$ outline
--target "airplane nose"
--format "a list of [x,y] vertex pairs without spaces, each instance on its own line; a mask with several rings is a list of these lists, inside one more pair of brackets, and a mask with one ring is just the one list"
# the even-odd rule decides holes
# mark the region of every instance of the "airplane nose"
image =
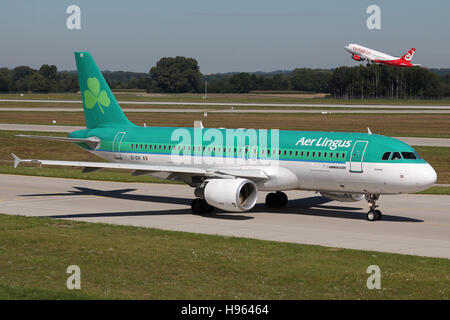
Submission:
[[417,172],[417,178],[416,183],[422,190],[426,189],[431,186],[434,185],[437,179],[437,175],[436,172],[432,166],[428,164],[427,164]]

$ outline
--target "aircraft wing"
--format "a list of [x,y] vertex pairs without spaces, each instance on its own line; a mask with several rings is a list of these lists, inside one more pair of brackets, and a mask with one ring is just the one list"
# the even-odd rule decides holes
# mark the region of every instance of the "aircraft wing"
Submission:
[[161,172],[173,174],[180,174],[196,176],[215,177],[219,178],[230,177],[239,177],[254,180],[268,179],[268,177],[263,170],[257,169],[249,169],[223,168],[219,169],[209,168],[201,168],[185,166],[166,166],[139,164],[121,163],[99,162],[67,161],[51,160],[25,159],[21,159],[12,153],[11,155],[14,159],[14,165],[15,169],[20,163],[33,163],[41,165],[47,165],[73,167],[82,167],[84,172],[90,172],[105,168],[129,170],[133,171],[133,175],[139,175],[148,173]]

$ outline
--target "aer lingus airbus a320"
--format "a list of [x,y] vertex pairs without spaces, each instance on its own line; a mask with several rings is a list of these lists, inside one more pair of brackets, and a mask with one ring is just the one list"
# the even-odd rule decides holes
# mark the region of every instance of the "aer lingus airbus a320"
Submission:
[[436,171],[407,144],[393,138],[370,133],[326,132],[208,128],[196,126],[189,128],[167,127],[140,127],[130,122],[125,116],[89,52],[76,52],[75,55],[86,123],[86,129],[74,131],[67,137],[35,136],[30,137],[71,142],[109,162],[91,162],[21,159],[13,154],[16,167],[21,161],[56,166],[82,167],[85,173],[104,168],[131,170],[133,175],[150,175],[165,179],[182,181],[195,188],[192,209],[194,213],[210,213],[216,208],[232,212],[243,212],[253,209],[259,191],[272,191],[266,196],[265,203],[270,207],[283,207],[288,201],[285,190],[308,190],[317,191],[327,198],[346,202],[367,199],[370,209],[366,218],[371,221],[382,219],[381,213],[377,208],[376,202],[381,194],[397,194],[418,192],[432,186],[436,180]]

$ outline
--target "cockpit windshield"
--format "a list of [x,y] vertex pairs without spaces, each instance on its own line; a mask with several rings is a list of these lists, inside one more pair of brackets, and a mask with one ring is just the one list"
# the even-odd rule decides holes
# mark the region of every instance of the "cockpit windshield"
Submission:
[[412,160],[421,159],[421,158],[417,152],[385,152],[382,157],[382,160],[399,160],[403,159],[408,160]]
[[404,159],[407,159],[412,160],[417,159],[416,155],[412,152],[401,152],[402,155]]
[[393,152],[391,159],[392,160],[398,160],[402,159],[401,154],[400,156],[400,152]]

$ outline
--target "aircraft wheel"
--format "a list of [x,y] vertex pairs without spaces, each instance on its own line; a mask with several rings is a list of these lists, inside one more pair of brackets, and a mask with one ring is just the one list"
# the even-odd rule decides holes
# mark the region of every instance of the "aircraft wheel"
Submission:
[[282,207],[286,206],[288,202],[288,198],[286,194],[283,192],[279,192],[273,193],[274,192],[267,194],[265,201],[267,206],[270,207]]
[[370,210],[367,214],[367,220],[370,221],[376,221],[377,214],[376,214],[374,210]]
[[287,205],[288,201],[288,199],[287,195],[283,192],[277,192],[276,194],[279,206],[279,207],[283,207]]
[[382,214],[380,210],[375,210],[374,213],[375,211],[375,216],[376,220],[381,220],[382,218]]
[[268,207],[276,207],[277,198],[275,193],[269,193],[266,195],[265,202]]
[[206,204],[206,208],[205,213],[208,214],[212,214],[214,212],[215,208],[216,207],[209,205],[207,202]]

